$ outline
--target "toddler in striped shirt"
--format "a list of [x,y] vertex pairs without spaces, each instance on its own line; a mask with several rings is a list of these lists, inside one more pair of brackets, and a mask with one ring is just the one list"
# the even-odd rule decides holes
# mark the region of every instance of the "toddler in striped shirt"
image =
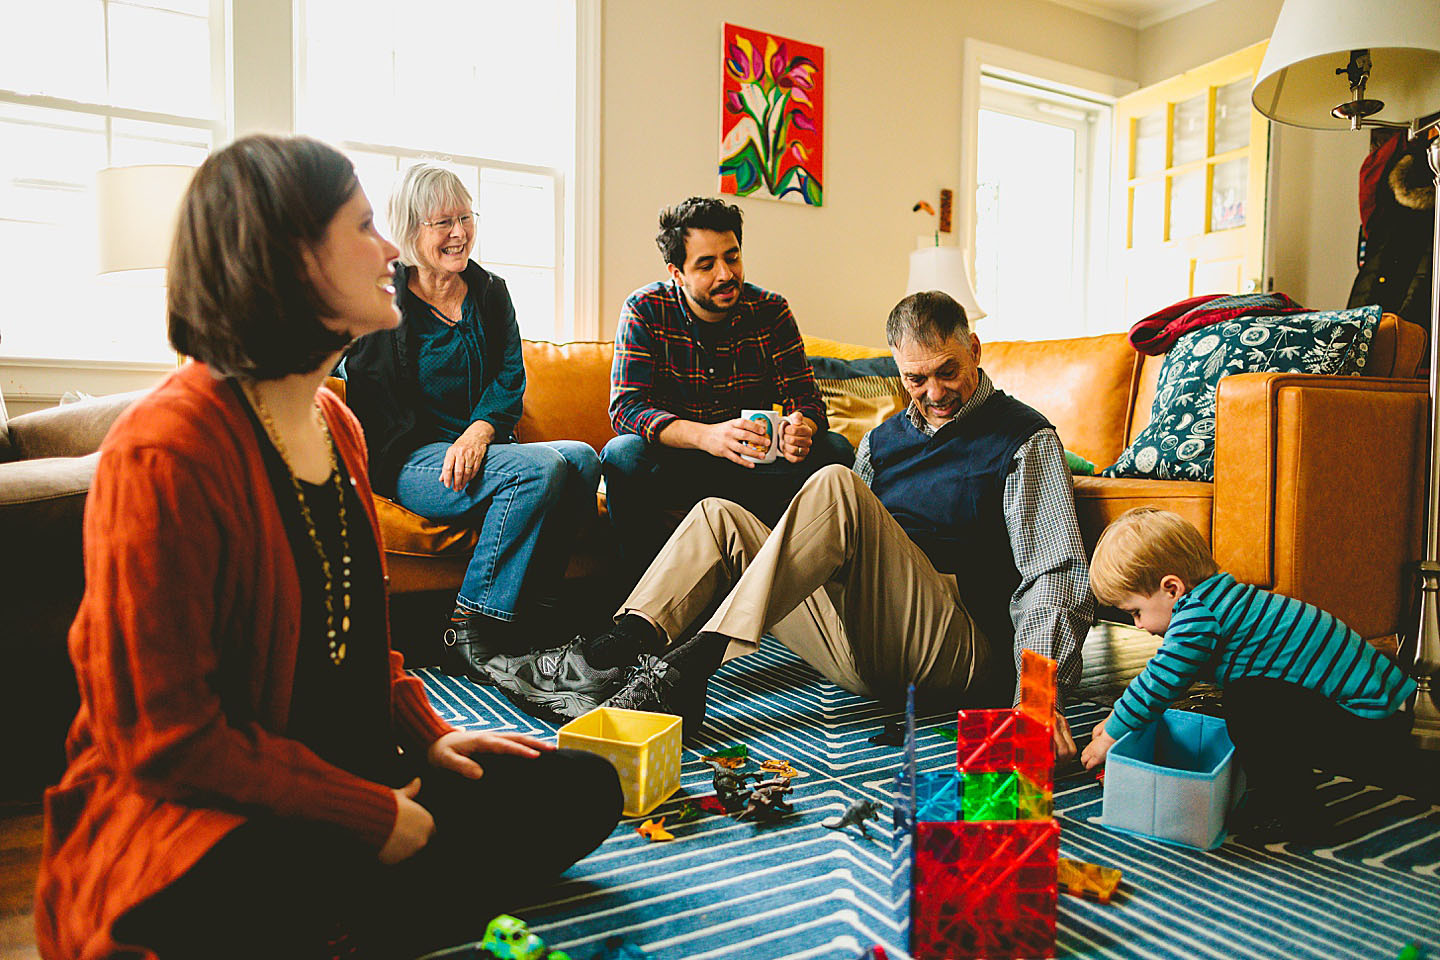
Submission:
[[1154,720],[1196,680],[1212,680],[1221,686],[1228,730],[1252,791],[1239,813],[1239,830],[1253,840],[1312,839],[1324,825],[1323,808],[1314,790],[1313,768],[1342,772],[1370,783],[1382,783],[1415,795],[1432,793],[1434,764],[1409,745],[1410,714],[1401,709],[1417,689],[1413,680],[1334,616],[1312,605],[1239,582],[1219,570],[1203,537],[1191,523],[1171,512],[1145,506],[1127,511],[1102,533],[1089,573],[1096,598],[1131,615],[1136,626],[1164,638],[1158,651],[1095,730],[1080,759],[1088,770],[1102,763],[1117,738]]

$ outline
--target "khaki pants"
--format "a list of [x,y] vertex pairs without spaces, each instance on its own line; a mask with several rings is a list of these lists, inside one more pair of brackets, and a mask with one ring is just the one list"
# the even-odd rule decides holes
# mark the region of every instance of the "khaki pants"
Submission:
[[621,608],[649,615],[673,641],[708,615],[699,628],[733,638],[726,659],[756,650],[762,634],[769,633],[835,683],[852,692],[893,704],[903,700],[909,682],[922,693],[958,695],[968,689],[985,661],[987,645],[962,604],[954,575],[940,574],[859,477],[846,467],[828,466],[806,481],[773,530],[733,502],[705,499],[691,510]]

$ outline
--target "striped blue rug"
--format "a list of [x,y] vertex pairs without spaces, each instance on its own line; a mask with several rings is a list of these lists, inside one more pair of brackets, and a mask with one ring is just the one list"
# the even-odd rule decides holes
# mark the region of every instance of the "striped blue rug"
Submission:
[[[701,754],[742,742],[756,759],[785,759],[800,771],[792,797],[797,814],[772,825],[712,815],[674,827],[675,842],[651,844],[634,831],[639,820],[625,820],[597,851],[567,872],[542,901],[516,910],[553,947],[562,947],[576,960],[605,957],[604,940],[616,933],[650,959],[856,958],[872,944],[883,945],[891,958],[903,958],[904,927],[891,892],[890,791],[902,750],[868,742],[893,715],[832,685],[775,642],[767,641],[758,653],[728,663],[710,684],[710,713],[701,739],[685,751],[681,791],[650,815],[657,818],[677,809],[681,801],[711,793],[711,773]],[[1121,868],[1125,882],[1110,906],[1061,895],[1057,925],[1057,956],[1121,958],[1393,958],[1412,940],[1440,955],[1440,808],[1338,778],[1321,788],[1340,821],[1331,846],[1313,848],[1284,843],[1256,849],[1231,839],[1213,852],[1196,852],[1107,831],[1098,825],[1102,791],[1091,775],[1075,767],[1054,786],[1062,856]],[[516,710],[496,692],[428,669],[417,671],[441,715],[458,726],[513,729],[548,737],[554,730]],[[952,714],[921,717],[917,742],[920,771],[953,769],[956,746],[935,731],[955,724]],[[822,828],[818,823],[862,796],[881,802],[882,822],[871,822],[871,838]],[[1104,710],[1080,703],[1066,713],[1082,745]]]

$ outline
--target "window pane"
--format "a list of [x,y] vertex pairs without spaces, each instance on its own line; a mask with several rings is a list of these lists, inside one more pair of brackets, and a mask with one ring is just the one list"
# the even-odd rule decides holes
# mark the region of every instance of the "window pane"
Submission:
[[1132,220],[1131,243],[1133,247],[1151,246],[1163,242],[1164,184],[1162,180],[1153,180],[1135,186],[1132,191]]
[[1250,141],[1251,121],[1251,79],[1245,78],[1218,88],[1216,92],[1215,153],[1219,154],[1248,146]]
[[477,240],[479,255],[490,262],[550,267],[555,266],[555,184],[553,178],[511,171],[488,168],[481,172],[478,210],[480,214]]
[[42,3],[25,3],[23,11],[7,9],[0,33],[0,87],[23,92],[97,103],[106,101],[104,13],[102,0],[48,0]]
[[1163,110],[1158,110],[1139,118],[1135,123],[1134,168],[1132,176],[1138,177],[1161,170],[1165,165],[1165,116]]
[[209,130],[181,130],[169,125],[121,119],[114,119],[112,123],[111,165],[120,166],[148,163],[161,163],[197,166],[205,160],[212,148]]
[[[981,109],[978,128],[977,255],[977,300],[1005,331],[1005,338],[1038,339],[1062,335],[1065,323],[1081,313],[1083,305],[1071,298],[1081,287],[1076,268],[1075,231],[1076,207],[1075,184],[1076,133],[1068,127]],[[1036,277],[1044,277],[1049,297],[1034,296]],[[1072,308],[1056,310],[1057,302]]]
[[1202,168],[1172,177],[1171,185],[1170,232],[1168,239],[1175,240],[1197,235],[1202,232],[1204,224],[1205,200],[1204,194],[1205,172]]
[[1172,165],[1176,166],[1202,159],[1205,155],[1206,139],[1206,118],[1208,95],[1202,94],[1174,105],[1174,116]]
[[1218,231],[1244,226],[1246,222],[1246,200],[1248,189],[1248,158],[1243,157],[1215,165],[1211,211],[1211,231]]
[[208,19],[160,10],[153,10],[112,2],[109,11],[110,99],[115,104],[184,116],[204,117],[211,115],[210,37]]
[[524,267],[481,261],[482,266],[504,279],[511,296],[522,336],[528,339],[551,339],[556,336],[557,318],[555,291],[555,275],[552,269]]
[[[11,285],[2,349],[7,356],[133,361],[173,359],[164,334],[164,289],[158,271],[145,276],[97,277],[97,233],[94,192],[95,173],[106,164],[105,121],[97,116],[0,104],[0,141],[7,145],[0,153],[0,258],[24,283]],[[208,148],[208,131],[163,125],[116,120],[114,155],[129,163],[199,161]]]

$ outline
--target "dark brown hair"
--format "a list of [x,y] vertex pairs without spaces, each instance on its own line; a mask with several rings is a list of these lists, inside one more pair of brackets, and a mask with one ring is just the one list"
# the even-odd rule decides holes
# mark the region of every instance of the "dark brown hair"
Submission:
[[659,216],[660,231],[656,238],[656,242],[666,262],[683,270],[686,259],[686,239],[689,229],[703,229],[720,233],[733,231],[738,245],[742,242],[743,216],[739,207],[715,198],[691,197],[678,204],[662,209]]
[[182,202],[168,270],[167,318],[170,342],[177,352],[202,361],[219,375],[270,379],[313,370],[349,341],[349,335],[324,326],[325,302],[310,280],[303,252],[321,241],[331,219],[358,187],[352,163],[334,148],[307,137],[247,136],[212,154],[198,169]]

